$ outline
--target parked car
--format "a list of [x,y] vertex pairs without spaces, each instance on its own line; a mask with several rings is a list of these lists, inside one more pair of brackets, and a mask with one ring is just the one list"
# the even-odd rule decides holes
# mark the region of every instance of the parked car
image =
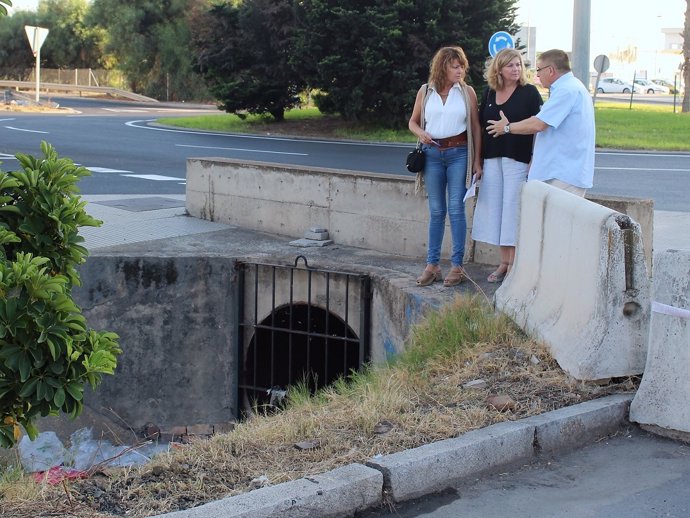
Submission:
[[641,92],[639,86],[634,86],[630,83],[614,77],[610,78],[604,78],[599,81],[597,88],[597,93],[629,93],[633,91],[637,93]]
[[667,87],[645,79],[636,79],[635,84],[640,86],[643,92],[650,94],[658,93],[665,94],[669,94],[670,92],[669,88]]
[[656,84],[658,85],[667,87],[669,89],[669,93],[674,94],[678,94],[679,92],[678,88],[672,83],[668,81],[661,79],[652,79],[651,81]]

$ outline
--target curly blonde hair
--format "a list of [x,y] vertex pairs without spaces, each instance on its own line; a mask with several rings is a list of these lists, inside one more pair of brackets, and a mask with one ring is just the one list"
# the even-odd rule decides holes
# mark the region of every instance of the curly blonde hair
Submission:
[[503,78],[500,73],[501,69],[507,65],[517,57],[520,60],[521,72],[517,83],[521,86],[527,84],[527,78],[522,55],[519,51],[511,48],[507,48],[499,51],[493,59],[489,63],[484,75],[490,88],[494,90],[499,90],[503,88],[504,84]]
[[[428,83],[438,90],[445,86],[447,74],[447,66],[451,65],[454,61],[458,61],[461,66],[467,71],[469,64],[463,49],[457,45],[452,47],[443,47],[438,50],[432,59],[430,66],[430,71]],[[460,83],[464,85],[464,78]]]

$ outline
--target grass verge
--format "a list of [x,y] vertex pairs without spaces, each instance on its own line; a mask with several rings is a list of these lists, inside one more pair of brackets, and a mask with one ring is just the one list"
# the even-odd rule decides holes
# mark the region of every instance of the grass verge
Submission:
[[[153,459],[150,464],[139,468],[102,470],[90,474],[88,479],[72,481],[63,487],[36,483],[28,476],[0,478],[0,515],[24,518],[56,514],[75,518],[102,517],[114,514],[143,517],[191,507],[226,496],[319,473],[354,462],[363,462],[375,455],[391,453],[452,437],[505,420],[516,420],[613,393],[634,391],[636,379],[623,379],[605,386],[575,381],[563,372],[542,345],[528,339],[505,317],[496,314],[480,297],[458,297],[453,305],[431,314],[413,330],[407,349],[390,365],[373,366],[310,397],[302,387],[290,391],[286,410],[272,414],[260,415],[240,424],[230,433],[183,445]],[[494,395],[508,396],[514,403],[502,412],[490,405],[487,398]],[[484,379],[485,386],[466,388],[467,382]],[[301,441],[312,445],[304,450],[295,446]]]
[[[298,135],[314,137],[351,139],[384,142],[415,142],[414,136],[406,129],[389,130],[342,120],[334,116],[322,115],[315,107],[288,111],[283,122],[276,122],[267,116],[249,116],[243,120],[233,114],[223,114],[177,118],[164,118],[157,121],[162,124],[195,129],[228,132],[262,134]],[[627,103],[598,102],[596,108],[596,122],[597,128],[596,145],[603,148],[660,150],[669,151],[690,151],[690,114],[674,113],[671,105],[634,104],[632,110]]]

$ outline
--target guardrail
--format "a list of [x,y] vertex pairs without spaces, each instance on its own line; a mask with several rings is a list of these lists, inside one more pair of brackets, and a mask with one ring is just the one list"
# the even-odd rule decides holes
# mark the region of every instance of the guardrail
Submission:
[[[97,94],[109,95],[126,98],[132,100],[146,102],[159,102],[158,100],[145,96],[124,90],[112,87],[106,87],[53,83],[39,83],[39,91],[52,92],[79,92],[80,95],[87,92]],[[26,90],[35,91],[36,86],[36,82],[9,80],[0,80],[0,87],[5,88],[12,88],[16,90]]]

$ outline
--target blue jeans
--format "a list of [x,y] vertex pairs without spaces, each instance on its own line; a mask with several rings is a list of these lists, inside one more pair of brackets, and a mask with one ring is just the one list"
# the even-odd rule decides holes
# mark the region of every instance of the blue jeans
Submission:
[[425,157],[424,180],[428,198],[430,216],[428,242],[427,264],[439,264],[447,214],[449,218],[452,242],[452,251],[451,260],[452,266],[462,266],[463,262],[466,228],[465,210],[463,201],[466,191],[465,183],[467,163],[467,146],[464,145],[441,151],[436,146],[424,145]]

